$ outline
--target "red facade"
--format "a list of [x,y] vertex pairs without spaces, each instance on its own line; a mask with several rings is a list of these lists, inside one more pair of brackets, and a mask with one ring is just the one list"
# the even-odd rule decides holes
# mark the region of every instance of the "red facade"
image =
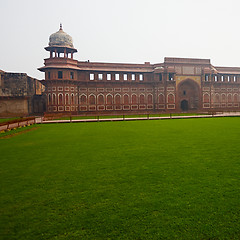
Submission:
[[[64,33],[60,27],[60,31],[50,36],[49,46],[45,48],[50,54],[50,58],[45,59],[45,66],[38,70],[45,72],[45,78],[44,85],[46,86],[47,108],[47,113],[73,113],[77,114],[88,113],[113,113],[144,112],[170,112],[193,111],[211,111],[217,110],[228,111],[239,111],[240,93],[240,68],[228,67],[215,67],[211,64],[209,59],[167,58],[165,58],[163,63],[155,64],[151,64],[147,62],[143,64],[126,64],[86,62],[77,61],[73,59],[73,53],[77,51],[73,46],[66,33]],[[58,44],[59,38],[59,34],[62,41]],[[67,35],[67,41],[65,41]]]

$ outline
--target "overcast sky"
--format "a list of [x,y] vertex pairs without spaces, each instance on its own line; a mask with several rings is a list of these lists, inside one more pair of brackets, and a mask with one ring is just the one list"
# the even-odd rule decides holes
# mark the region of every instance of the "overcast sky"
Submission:
[[0,29],[1,33],[0,48],[0,69],[10,72],[24,72],[33,77],[40,79],[44,78],[43,74],[36,69],[43,66],[44,58],[49,58],[49,53],[44,50],[48,43],[50,35],[59,30],[59,23],[63,23],[63,30],[73,37],[74,46],[79,52],[74,55],[76,60],[84,61],[140,63],[146,62],[157,63],[163,62],[164,57],[179,57],[210,58],[213,65],[218,66],[240,66],[240,0],[108,0],[10,0],[0,0]]

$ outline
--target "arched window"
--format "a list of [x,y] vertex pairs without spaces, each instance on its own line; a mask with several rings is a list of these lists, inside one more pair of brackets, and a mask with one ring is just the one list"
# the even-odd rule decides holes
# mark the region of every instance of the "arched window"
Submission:
[[69,104],[69,94],[66,94],[65,97],[65,103],[68,104]]
[[169,94],[168,97],[168,103],[173,104],[174,102],[174,95],[173,94]]
[[74,94],[71,94],[71,104],[75,104],[75,101]]
[[140,104],[144,104],[145,102],[145,97],[142,93],[140,96]]
[[209,94],[204,94],[203,101],[205,103],[209,103],[210,101],[210,99]]
[[115,104],[121,104],[121,97],[118,93],[116,96],[115,94]]
[[218,103],[220,102],[220,98],[219,94],[216,94],[215,97],[215,102]]
[[85,95],[81,95],[80,100],[81,105],[82,104],[86,104],[87,100],[86,96]]
[[238,101],[238,95],[236,94],[234,94],[233,99],[234,99],[234,103],[237,103]]
[[232,102],[232,94],[229,94],[228,97],[228,102]]
[[75,97],[75,104],[78,104],[79,102],[78,94],[76,94]]
[[153,102],[153,97],[150,93],[147,97],[147,100],[148,104],[152,104]]
[[124,96],[124,104],[129,104],[129,97],[126,93]]
[[53,103],[55,106],[56,102],[56,94],[54,94],[52,95],[53,99]]
[[226,102],[226,95],[224,94],[222,94],[221,97],[222,102]]
[[107,95],[107,104],[110,105],[113,103],[113,99],[112,95],[108,94],[110,95]]
[[100,105],[104,104],[104,96],[102,95],[98,95],[98,104],[102,104]]
[[95,97],[94,95],[90,95],[89,100],[89,102],[91,105],[96,104]]
[[61,105],[63,104],[63,94],[59,94],[58,99],[58,104]]
[[159,103],[163,104],[165,102],[164,97],[163,93],[162,95],[161,93],[159,96]]
[[132,97],[132,104],[137,104],[137,95],[133,94]]
[[48,104],[51,104],[51,94],[49,92],[48,97]]

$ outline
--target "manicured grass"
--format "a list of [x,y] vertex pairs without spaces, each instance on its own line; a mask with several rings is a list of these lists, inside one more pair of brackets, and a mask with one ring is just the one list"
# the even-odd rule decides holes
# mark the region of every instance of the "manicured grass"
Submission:
[[8,139],[0,139],[1,164],[0,181],[1,186],[0,199],[0,239],[30,239],[170,239],[240,239],[240,155],[239,141],[240,131],[240,117],[228,118],[166,120],[126,122],[107,122],[58,124],[40,125],[39,129],[27,132]]
[[0,124],[2,122],[6,122],[11,121],[16,119],[20,119],[17,117],[13,118],[0,118]]

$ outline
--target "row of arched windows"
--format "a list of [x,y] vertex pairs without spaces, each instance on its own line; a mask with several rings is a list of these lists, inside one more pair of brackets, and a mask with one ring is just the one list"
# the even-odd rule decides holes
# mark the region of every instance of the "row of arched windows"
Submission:
[[51,105],[51,104],[54,105],[58,104],[61,105],[65,103],[66,104],[70,105],[75,104],[77,103],[76,98],[77,97],[73,94],[65,94],[65,98],[64,100],[64,95],[60,93],[59,95],[58,93],[58,100],[56,94],[54,93],[52,94],[48,94],[48,104]]
[[86,104],[88,103],[92,105],[97,104],[105,104],[109,105],[116,104],[152,104],[153,102],[153,96],[152,94],[148,94],[146,97],[144,94],[140,94],[139,96],[135,94],[130,95],[126,94],[123,95],[117,94],[114,96],[110,94],[109,94],[105,96],[102,94],[100,94],[96,96],[94,94],[90,94],[88,98],[87,99],[87,95],[83,94],[80,97],[80,104]]
[[[219,94],[217,93],[213,95],[214,101],[215,103],[226,102],[233,103],[231,102],[235,103],[238,103],[239,101],[239,97],[237,93],[233,94],[227,94],[223,93]],[[203,96],[203,102],[206,103],[210,102],[210,95],[207,93],[206,92]]]
[[[78,96],[73,94],[65,94],[65,95],[61,93],[57,95],[55,93],[51,94],[49,92],[48,97],[48,104],[51,105],[57,105],[55,104],[61,105],[65,104],[66,105],[83,104],[82,105],[88,104],[92,105],[97,104],[103,105],[104,104],[110,105],[115,104],[119,105],[120,104],[153,104],[153,95],[149,93],[150,94],[139,94],[141,95],[134,94],[130,94],[132,95],[126,94],[122,95],[118,94],[113,95],[108,93],[105,97],[102,93],[97,95],[91,94],[88,96],[85,94],[81,94],[78,99]],[[175,103],[175,96],[172,92],[167,95],[167,103],[171,104]],[[158,96],[157,102],[161,104],[165,104],[165,95],[161,93]]]
[[[55,93],[51,94],[49,92],[48,97],[48,104],[51,105],[57,105],[55,104],[61,105],[65,104],[66,105],[83,104],[82,105],[88,104],[92,105],[97,104],[103,105],[104,104],[110,105],[115,104],[119,105],[120,104],[153,104],[153,95],[149,93],[150,94],[139,94],[141,95],[134,94],[130,94],[132,95],[126,94],[122,95],[118,94],[113,95],[111,94],[107,94],[106,96],[102,94],[98,94],[98,95],[91,94],[88,96],[85,94],[81,94],[78,99],[78,96],[73,94],[63,94],[61,93],[57,95]],[[167,103],[171,104],[175,103],[175,96],[172,92],[167,95]],[[158,96],[157,102],[161,104],[165,104],[165,95],[161,93]]]
[[[55,104],[61,105],[65,104],[66,105],[83,104],[81,105],[88,104],[92,104],[90,105],[99,104],[105,104],[109,105],[116,104],[153,104],[153,95],[151,94],[139,94],[141,95],[134,94],[130,94],[132,95],[126,94],[122,95],[118,94],[112,95],[113,94],[108,94],[105,96],[102,94],[97,95],[91,94],[88,96],[85,94],[80,95],[78,99],[78,96],[73,94],[63,94],[61,93],[57,94],[53,93],[49,93],[48,96],[48,104],[51,105],[57,105]],[[175,101],[175,97],[173,94],[169,94],[168,97],[168,103],[172,103]],[[165,103],[165,98],[163,94],[158,95],[158,102],[161,103]]]

